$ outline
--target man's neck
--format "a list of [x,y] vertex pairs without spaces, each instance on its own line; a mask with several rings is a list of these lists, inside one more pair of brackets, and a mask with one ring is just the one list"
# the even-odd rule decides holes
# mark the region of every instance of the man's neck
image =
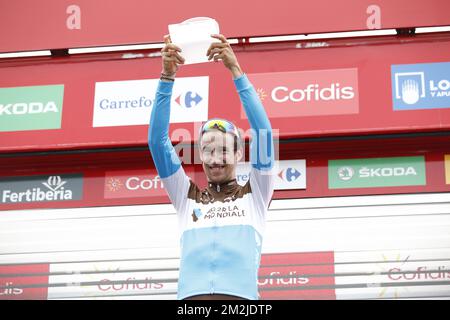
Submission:
[[208,181],[208,188],[216,192],[220,192],[224,191],[229,188],[234,186],[238,183],[237,182],[236,178],[231,178],[233,179],[225,180],[220,182],[216,182]]

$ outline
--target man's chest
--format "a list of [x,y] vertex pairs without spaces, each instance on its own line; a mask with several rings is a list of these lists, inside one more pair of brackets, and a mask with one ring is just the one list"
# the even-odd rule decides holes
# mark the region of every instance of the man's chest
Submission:
[[185,224],[188,229],[234,225],[253,225],[253,214],[254,210],[250,194],[243,197],[232,201],[217,201],[205,204],[192,201],[189,203],[185,217]]

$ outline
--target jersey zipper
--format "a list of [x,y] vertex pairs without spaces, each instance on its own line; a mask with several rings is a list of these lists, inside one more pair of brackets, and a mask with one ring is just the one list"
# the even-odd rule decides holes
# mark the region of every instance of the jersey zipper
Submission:
[[217,229],[216,218],[214,218],[213,235],[212,248],[212,252],[211,257],[212,255],[211,261],[212,277],[210,283],[210,293],[213,294],[214,294],[215,291],[214,284],[215,286],[214,279],[216,272],[216,265],[215,261],[216,257],[216,245]]

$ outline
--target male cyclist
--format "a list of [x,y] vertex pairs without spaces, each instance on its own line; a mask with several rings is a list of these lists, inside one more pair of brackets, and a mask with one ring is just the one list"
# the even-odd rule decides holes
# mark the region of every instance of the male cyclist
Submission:
[[178,299],[258,299],[257,277],[261,253],[261,247],[267,211],[273,192],[273,181],[272,168],[274,161],[274,147],[270,122],[253,86],[241,69],[231,47],[223,35],[211,35],[222,42],[212,43],[207,52],[209,60],[220,61],[231,71],[234,83],[253,131],[250,153],[251,169],[248,181],[243,187],[236,182],[236,166],[243,154],[243,143],[238,129],[229,121],[222,119],[212,119],[203,124],[200,134],[199,149],[203,168],[208,180],[208,186],[201,191],[186,175],[168,136],[169,126],[171,94],[177,70],[184,61],[180,49],[165,36],[165,47],[161,50],[163,68],[150,121],[148,136],[149,146],[155,165],[170,199],[176,210],[181,234],[181,256],[178,292]]

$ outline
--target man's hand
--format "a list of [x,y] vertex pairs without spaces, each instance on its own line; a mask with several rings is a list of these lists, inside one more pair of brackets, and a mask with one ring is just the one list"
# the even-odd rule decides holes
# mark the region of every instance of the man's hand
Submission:
[[221,35],[211,35],[211,37],[218,39],[222,42],[218,43],[216,42],[211,44],[206,54],[208,56],[208,60],[214,59],[215,63],[221,59],[225,66],[231,71],[234,78],[236,78],[243,74],[236,57],[232,49],[225,36]]
[[180,54],[181,50],[179,47],[172,43],[169,34],[164,37],[165,46],[161,49],[162,61],[162,73],[170,77],[175,77],[176,73],[178,70],[180,64],[184,64],[185,60]]

